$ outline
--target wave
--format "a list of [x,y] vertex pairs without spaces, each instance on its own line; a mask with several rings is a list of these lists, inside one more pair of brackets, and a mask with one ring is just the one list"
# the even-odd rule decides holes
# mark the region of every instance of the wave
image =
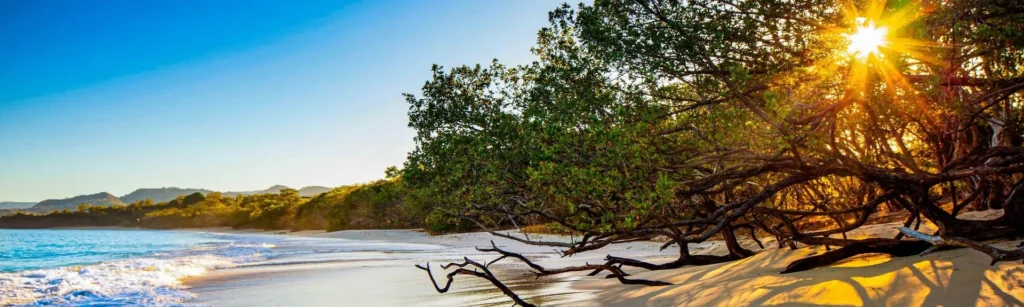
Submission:
[[275,245],[265,242],[254,242],[250,241],[201,245],[193,249],[170,253],[156,254],[146,257],[112,261],[91,265],[32,270],[12,273],[0,273],[0,306],[70,306],[95,305],[189,306],[183,302],[196,296],[182,287],[181,278],[203,275],[208,270],[234,267],[242,264],[265,260],[272,256],[271,248]]
[[198,276],[215,269],[258,266],[302,265],[347,261],[386,260],[422,260],[438,255],[471,252],[440,245],[319,238],[286,237],[256,234],[199,233],[207,241],[179,251],[143,253],[143,257],[133,254],[123,254],[127,259],[113,260],[95,264],[0,273],[0,306],[197,306],[186,302],[197,297],[180,282],[184,278]]

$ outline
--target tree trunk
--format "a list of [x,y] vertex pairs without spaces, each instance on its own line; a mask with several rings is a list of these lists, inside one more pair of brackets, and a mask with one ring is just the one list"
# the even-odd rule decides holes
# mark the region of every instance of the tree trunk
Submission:
[[748,257],[754,254],[753,252],[746,249],[739,245],[736,239],[733,226],[731,225],[726,225],[722,230],[723,235],[728,249],[731,257],[738,259]]

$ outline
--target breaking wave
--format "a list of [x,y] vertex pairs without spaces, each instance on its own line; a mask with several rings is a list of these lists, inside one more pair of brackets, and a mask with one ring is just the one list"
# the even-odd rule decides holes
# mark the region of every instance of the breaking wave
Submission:
[[183,302],[196,296],[183,287],[180,279],[201,275],[210,270],[237,266],[242,264],[265,260],[272,256],[272,244],[264,242],[206,243],[188,250],[165,253],[157,253],[144,257],[109,261],[97,264],[22,271],[0,274],[0,306],[57,306],[112,305],[176,306],[189,306]]

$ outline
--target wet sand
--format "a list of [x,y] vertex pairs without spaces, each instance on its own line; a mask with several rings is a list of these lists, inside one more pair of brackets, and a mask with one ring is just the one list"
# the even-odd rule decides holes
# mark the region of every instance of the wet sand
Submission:
[[[191,302],[216,306],[508,306],[507,298],[487,283],[480,279],[460,278],[453,284],[451,292],[442,295],[436,292],[423,272],[412,267],[383,262],[366,263],[352,262],[302,265],[253,269],[227,270],[188,282],[199,298]],[[581,291],[562,286],[553,285],[553,280],[541,280],[535,281],[521,279],[508,284],[524,297],[545,305],[554,304],[566,306],[592,306],[584,303],[574,304],[585,300],[589,297],[572,293]]]
[[[461,261],[460,254],[444,253],[457,249],[468,252],[470,258],[479,261],[488,261],[494,259],[493,255],[472,251],[472,247],[490,245],[490,234],[479,233],[433,236],[410,230],[370,230],[366,231],[345,231],[332,233],[314,232],[293,233],[289,235],[313,238],[329,238],[375,242],[437,244],[447,247],[443,252],[427,252],[415,259],[330,260],[325,262],[254,266],[217,270],[183,281],[198,297],[188,302],[214,306],[487,306],[509,306],[509,299],[486,280],[468,276],[456,276],[449,293],[439,294],[424,271],[417,269],[413,265],[430,263],[435,277],[442,287],[446,281],[444,271],[439,266],[443,263]],[[526,277],[521,263],[508,259],[490,267],[504,282],[525,299],[544,305],[569,306],[596,306],[592,290],[572,288],[571,275],[540,278]],[[524,245],[503,239],[494,239],[499,245],[512,250],[523,251],[545,265],[559,265],[566,262],[550,249]],[[207,231],[230,233],[265,234],[270,232],[236,231],[225,229],[203,229]],[[552,236],[548,239],[565,239]],[[589,257],[604,257],[596,254]]]

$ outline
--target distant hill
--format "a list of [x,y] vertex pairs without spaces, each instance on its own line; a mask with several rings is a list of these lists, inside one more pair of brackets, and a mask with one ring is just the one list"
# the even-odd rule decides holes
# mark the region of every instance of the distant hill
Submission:
[[[215,191],[205,189],[168,187],[163,188],[147,188],[139,189],[119,198],[125,203],[131,203],[149,198],[155,203],[163,202],[172,200],[180,196],[196,193],[208,194]],[[282,185],[275,185],[264,190],[246,191],[236,191],[222,192],[222,196],[233,197],[239,195],[276,194],[289,187]],[[309,186],[298,190],[302,197],[312,197],[331,190],[331,188],[320,186]]]
[[[269,188],[263,190],[253,191],[229,192],[221,192],[225,196],[247,195],[268,194],[275,194],[280,193],[280,191],[284,189],[288,189],[289,187],[281,185],[276,185]],[[308,186],[298,190],[301,197],[311,197],[330,191],[332,188],[325,187],[321,186]]]
[[137,201],[141,201],[146,199],[150,199],[155,203],[163,202],[173,200],[179,196],[192,194],[198,192],[204,194],[210,193],[214,191],[203,189],[182,188],[172,187],[166,187],[164,188],[145,188],[139,189],[121,197],[120,200],[125,203],[133,203]]
[[222,192],[222,195],[232,197],[239,195],[245,195],[245,196],[261,194],[278,194],[281,190],[289,188],[289,187],[281,185],[275,185],[271,187],[263,190],[249,191]]
[[[79,204],[86,203],[97,206],[120,206],[149,198],[155,203],[170,201],[178,197],[196,193],[207,194],[215,191],[205,189],[189,188],[167,187],[163,188],[144,188],[136,190],[119,198],[106,192],[89,195],[85,195],[64,199],[52,199],[37,203],[23,202],[0,202],[0,210],[13,209],[27,209],[32,211],[41,212],[64,209],[75,209]],[[222,195],[229,197],[240,195],[275,194],[290,187],[282,185],[275,185],[263,190],[227,192],[222,192]],[[299,195],[305,197],[313,197],[331,190],[331,188],[320,186],[309,186],[299,189]]]
[[300,196],[305,197],[313,197],[327,192],[333,189],[331,188],[320,186],[310,186],[299,189]]
[[106,192],[102,192],[96,194],[84,195],[63,199],[52,199],[43,201],[36,204],[29,209],[43,212],[47,211],[66,209],[73,209],[83,203],[98,206],[120,206],[125,205],[118,197]]
[[29,208],[36,204],[35,202],[0,202],[0,210],[11,209],[22,209]]

